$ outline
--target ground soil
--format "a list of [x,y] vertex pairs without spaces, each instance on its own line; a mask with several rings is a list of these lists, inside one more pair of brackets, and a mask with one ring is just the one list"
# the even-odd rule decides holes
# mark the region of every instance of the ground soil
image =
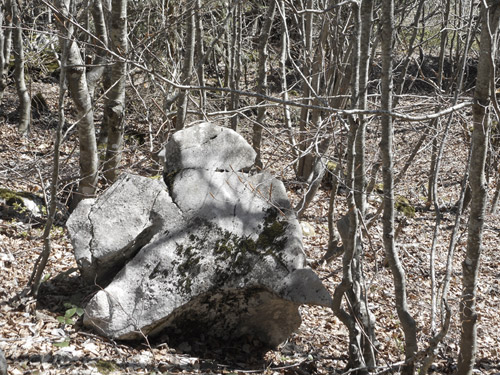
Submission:
[[[93,292],[81,283],[64,223],[67,216],[66,206],[78,172],[78,151],[75,131],[71,129],[74,113],[68,100],[68,136],[61,149],[62,161],[59,195],[60,207],[57,225],[52,231],[52,252],[38,301],[16,299],[26,286],[34,265],[42,249],[43,218],[37,219],[27,215],[9,216],[4,209],[0,224],[0,347],[6,354],[10,374],[108,374],[211,373],[244,374],[248,373],[281,374],[341,373],[347,362],[348,335],[345,328],[328,308],[301,306],[303,322],[299,330],[277,349],[257,358],[248,347],[235,352],[226,347],[194,355],[189,345],[175,349],[146,340],[132,345],[103,338],[83,326],[78,318],[73,325],[62,317],[73,307],[82,307]],[[57,84],[39,82],[32,85],[33,94],[43,92],[49,107],[34,119],[29,137],[21,138],[16,131],[16,98],[14,89],[9,86],[0,105],[0,187],[43,195],[50,183],[53,149],[53,136],[57,119]],[[435,222],[435,211],[426,209],[425,203],[432,138],[428,138],[395,193],[404,196],[416,210],[415,217],[405,218],[399,213],[397,223],[406,221],[397,240],[401,259],[407,274],[408,302],[419,328],[418,339],[420,349],[425,349],[433,333],[430,324],[430,251]],[[394,305],[392,275],[385,266],[381,224],[377,222],[364,237],[364,268],[369,305],[376,317],[377,349],[379,372],[403,360],[403,334]],[[477,303],[479,315],[477,374],[500,374],[500,273],[498,259],[500,219],[488,213],[485,223],[484,245]],[[445,148],[439,182],[439,201],[443,217],[440,225],[435,266],[437,278],[440,282],[444,276],[450,234],[454,224],[453,206],[457,200],[468,152],[470,113],[466,109],[455,116]],[[166,137],[161,125],[152,118],[155,138],[149,138],[149,126],[138,103],[130,103],[128,118],[124,170],[148,176],[160,175],[161,168],[152,157]],[[318,262],[326,251],[328,240],[327,212],[330,192],[325,188],[319,191],[302,221],[314,230],[304,234],[304,248],[310,263],[332,293],[341,280],[341,257],[326,263]],[[449,299],[452,315],[450,331],[438,349],[432,370],[436,373],[452,373],[456,367],[459,338],[459,304],[461,285],[461,265],[466,247],[468,210],[459,221],[460,236],[454,259]],[[297,203],[304,190],[304,184],[296,180],[286,131],[281,124],[278,110],[270,110],[264,146],[265,168],[285,181],[291,201]],[[428,123],[409,123],[398,121],[395,125],[395,152],[396,172],[400,170]],[[368,171],[376,161],[380,130],[377,118],[370,120],[367,148]],[[421,96],[406,97],[398,111],[433,111],[435,98]],[[345,211],[345,195],[337,195],[336,219]],[[369,199],[369,213],[375,213],[381,198],[374,193]],[[336,137],[331,152],[332,159],[342,140],[342,130],[335,130]],[[251,122],[242,119],[242,134],[249,139]],[[493,173],[488,188],[493,193],[497,176]]]

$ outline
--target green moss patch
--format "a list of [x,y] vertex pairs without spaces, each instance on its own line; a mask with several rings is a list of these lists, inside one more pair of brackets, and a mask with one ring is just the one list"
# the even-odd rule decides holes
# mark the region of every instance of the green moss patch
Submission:
[[[257,260],[269,256],[273,257],[276,261],[286,267],[282,254],[287,241],[285,234],[288,224],[279,214],[278,210],[271,208],[266,213],[263,225],[257,238],[241,237],[231,233],[204,220],[196,219],[197,223],[192,226],[202,229],[191,234],[189,238],[189,245],[179,244],[176,249],[176,254],[181,261],[174,265],[181,277],[178,286],[187,293],[191,293],[192,280],[201,273],[202,258],[206,252],[211,252],[217,261],[228,264],[225,269],[220,269],[215,272],[215,285],[222,285],[232,276],[249,274]],[[214,243],[206,243],[208,236],[218,238]]]
[[96,367],[100,374],[109,374],[119,369],[118,368],[118,367],[114,362],[102,360],[100,360],[96,363]]
[[395,198],[395,206],[396,210],[397,210],[409,218],[413,218],[415,215],[415,206],[411,205],[407,198],[404,198],[406,197],[400,195],[396,195]]

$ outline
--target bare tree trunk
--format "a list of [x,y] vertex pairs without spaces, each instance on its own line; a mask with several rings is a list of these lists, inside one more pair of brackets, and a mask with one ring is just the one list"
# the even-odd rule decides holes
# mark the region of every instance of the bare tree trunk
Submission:
[[[364,356],[364,339],[366,338],[363,331],[366,315],[363,310],[362,276],[360,262],[362,250],[362,244],[358,233],[359,223],[356,205],[354,197],[354,158],[353,156],[355,144],[355,133],[350,132],[347,150],[348,155],[352,155],[347,160],[347,181],[346,185],[349,192],[347,199],[348,210],[347,214],[337,221],[337,228],[342,240],[344,253],[343,258],[343,275],[342,282],[336,288],[334,294],[333,310],[335,314],[347,328],[349,333],[349,360],[346,369],[353,370],[355,374],[366,374],[368,371],[367,363]],[[343,295],[347,299],[349,307],[348,312],[341,308],[341,302]]]
[[239,3],[233,8],[232,13],[233,14],[232,21],[231,51],[231,56],[229,72],[229,80],[230,88],[233,90],[230,95],[229,111],[232,111],[231,118],[231,128],[236,131],[238,131],[238,126],[239,120],[238,116],[235,112],[239,107],[239,103],[240,97],[239,92],[241,72],[241,53],[242,33],[241,2],[237,2]]
[[[106,56],[109,54],[109,32],[106,29],[106,46],[108,49],[106,52],[105,63],[102,80],[103,88],[104,92],[103,96],[105,104],[109,99],[109,94],[112,84],[112,66],[110,63],[111,59]],[[100,126],[98,138],[97,140],[98,150],[106,150],[107,146],[109,129],[108,126],[109,124],[105,122],[104,117]],[[111,17],[111,0],[101,0],[102,9],[105,23],[107,27],[109,26]]]
[[[271,1],[268,7],[262,29],[259,38],[260,42],[259,47],[259,61],[257,79],[257,93],[263,95],[267,94],[268,55],[268,41],[276,9],[276,1]],[[262,105],[264,100],[258,99],[257,101],[257,105],[261,105],[257,110],[257,116],[256,123],[253,127],[252,145],[257,154],[255,164],[257,167],[262,168],[263,164],[261,159],[262,133],[266,111],[265,107]]]
[[500,4],[496,1],[487,1],[488,8],[485,8],[485,3],[481,3],[481,13],[482,21],[480,45],[480,54],[474,95],[473,114],[473,127],[471,147],[470,187],[471,191],[471,203],[468,232],[467,250],[462,264],[463,276],[463,285],[460,310],[461,324],[460,351],[458,361],[458,375],[472,375],[476,352],[477,319],[476,306],[476,289],[479,277],[479,268],[482,245],[483,230],[486,208],[487,186],[485,179],[485,168],[490,120],[487,110],[490,103],[490,96],[494,89],[490,76],[493,71],[492,61],[494,61],[497,42],[500,11]]
[[11,47],[12,43],[12,17],[11,13],[12,9],[11,4],[11,0],[6,0],[2,2],[0,9],[1,15],[0,22],[1,20],[1,26],[6,26],[0,32],[0,78],[0,99],[3,97],[4,91],[7,86],[7,79],[10,60]]
[[[201,0],[196,0],[196,10],[195,14],[196,26],[196,55],[199,62],[196,67],[198,77],[198,83],[201,87],[205,86],[205,75],[204,60],[206,60],[204,49],[203,38],[203,19],[201,13],[202,5]],[[206,90],[200,90],[199,106],[200,108],[200,119],[204,119],[204,114],[206,110]]]
[[59,84],[59,101],[58,122],[55,134],[54,145],[54,150],[53,165],[50,189],[50,203],[47,218],[44,229],[43,236],[43,250],[36,262],[30,279],[28,283],[32,295],[36,297],[42,280],[43,274],[52,250],[51,239],[51,232],[56,213],[57,203],[57,194],[59,178],[60,151],[60,147],[62,140],[62,131],[65,122],[64,107],[64,100],[66,92],[65,86],[66,74],[67,48],[67,41],[62,40],[61,69]]
[[[310,104],[311,89],[310,88],[311,85],[309,81],[312,74],[313,44],[314,18],[314,14],[311,12],[304,15],[303,24],[303,44],[304,50],[303,55],[304,61],[302,70],[303,74],[302,94],[304,98],[303,103],[306,104]],[[297,177],[301,180],[306,180],[311,174],[313,167],[313,156],[310,152],[306,152],[310,142],[308,139],[308,131],[310,115],[310,112],[308,108],[302,107],[300,113],[299,128],[300,132],[299,137],[300,159],[297,168]],[[308,0],[306,5],[308,9],[313,9],[313,0]]]
[[[383,114],[381,119],[382,125],[382,138],[380,144],[382,159],[383,181],[384,198],[383,203],[384,210],[383,217],[383,233],[385,252],[393,275],[395,291],[396,307],[405,337],[405,364],[402,369],[402,373],[406,375],[413,374],[415,370],[414,357],[418,350],[416,334],[416,323],[408,311],[405,274],[399,259],[394,237],[394,194],[393,187],[394,181],[393,158],[393,129],[392,118],[387,114]],[[382,0],[381,20],[382,24],[381,38],[382,71],[381,86],[382,90],[381,103],[381,109],[389,112],[392,108],[392,51],[394,16],[394,0]]]
[[[319,188],[326,169],[325,160],[324,156],[328,150],[332,136],[329,136],[322,140],[315,140],[309,144],[314,150],[308,158],[302,159],[302,173],[308,172],[307,181],[309,185],[303,197],[295,209],[299,218],[303,216],[307,208],[312,201]],[[320,34],[313,60],[313,67],[311,71],[312,76],[310,84],[310,90],[314,96],[312,103],[316,106],[327,105],[325,101],[318,97],[320,90],[326,90],[326,85],[324,83],[326,79],[324,64],[324,57],[327,46],[330,29],[330,24],[329,19],[325,18],[322,25]],[[312,126],[319,130],[322,122],[322,114],[320,108],[314,108],[310,114],[310,122]]]
[[[361,12],[360,23],[359,58],[359,81],[358,100],[357,107],[361,109],[367,109],[367,102],[369,71],[370,45],[371,39],[371,32],[373,20],[372,12],[373,4],[373,0],[363,0],[361,3],[360,14]],[[356,143],[354,184],[355,188],[355,198],[358,209],[364,218],[366,203],[365,150],[365,144],[366,122],[362,114],[358,119],[359,120],[355,143]]]
[[119,174],[118,168],[121,160],[125,122],[125,89],[127,65],[125,61],[128,52],[127,31],[127,0],[112,0],[112,7],[110,37],[110,44],[113,52],[121,58],[114,62],[112,68],[111,73],[112,85],[107,97],[107,101],[104,110],[104,114],[103,123],[105,123],[109,131],[108,136],[107,149],[105,162],[103,167],[105,179],[112,184],[117,178]]
[[[357,334],[357,343],[361,352],[360,355],[365,367],[370,368],[375,367],[375,357],[374,346],[375,342],[374,317],[370,311],[366,302],[366,295],[363,289],[365,282],[362,268],[363,250],[362,241],[359,233],[358,214],[362,220],[364,216],[366,198],[364,193],[366,188],[364,173],[365,169],[364,165],[365,161],[364,148],[365,135],[364,134],[365,126],[363,116],[356,119],[349,117],[350,127],[348,162],[350,172],[347,176],[348,185],[353,187],[352,194],[354,198],[354,210],[348,210],[349,226],[356,224],[356,228],[349,227],[349,240],[345,241],[346,236],[339,230],[344,243],[348,246],[354,246],[352,270],[353,278],[352,286],[348,292],[349,297],[352,308],[352,315],[360,323],[363,334]],[[353,50],[351,67],[351,108],[356,109],[362,105],[366,106],[366,99],[359,98],[366,95],[368,76],[368,66],[371,20],[371,1],[365,0],[360,3],[352,6],[353,10],[354,30],[351,43]],[[361,73],[362,69],[364,82],[361,84]],[[351,231],[354,231],[354,238],[351,238]],[[361,93],[361,86],[365,92]],[[359,371],[361,374],[367,370]],[[364,43],[362,52],[362,40]]]
[[[86,70],[77,44],[73,35],[69,32],[68,47],[68,55],[66,75],[69,91],[77,109],[79,142],[80,150],[80,178],[78,192],[74,195],[70,208],[74,209],[81,200],[95,195],[97,179],[98,159],[96,139],[95,134],[92,103],[88,89],[86,78]],[[69,7],[70,0],[58,0],[56,3],[60,13],[58,16],[58,26],[63,34],[67,35],[67,28],[71,28],[71,23],[66,21]]]
[[448,31],[449,17],[451,4],[451,0],[445,0],[446,2],[442,11],[442,16],[440,48],[440,52],[438,62],[437,83],[438,89],[442,90],[444,69],[444,63],[446,52],[446,47],[448,43]]
[[[358,316],[359,296],[354,290],[360,281],[355,278],[360,275],[355,269],[359,260],[359,255],[361,251],[359,237],[357,232],[359,227],[353,191],[354,158],[350,157],[347,161],[347,186],[349,193],[347,198],[348,212],[341,219],[337,221],[337,227],[342,239],[344,252],[342,264],[343,272],[342,282],[335,289],[333,300],[333,312],[342,322],[348,330],[349,334],[349,348],[348,346],[349,359],[346,370],[352,370],[356,369],[355,374],[363,374],[367,373],[367,369],[363,354],[362,335],[361,328],[357,321]],[[350,134],[348,144],[348,154],[354,153],[354,140],[355,134]],[[349,303],[349,313],[340,306],[344,295]]]
[[[185,47],[185,52],[183,60],[183,65],[181,75],[181,84],[188,84],[190,79],[194,63],[194,59],[196,36],[196,31],[195,33],[196,26],[195,9],[194,4],[191,3],[186,24],[186,36],[187,44]],[[175,126],[176,130],[181,130],[185,125],[188,106],[188,91],[184,90],[180,90],[179,96],[177,102],[177,114]]]
[[[432,193],[434,208],[436,219],[430,255],[431,296],[431,332],[435,334],[435,316],[437,312],[437,291],[435,265],[436,247],[438,242],[439,230],[441,219],[441,215],[440,208],[438,204],[438,192],[437,188],[442,158],[450,129],[454,116],[452,112],[448,117],[438,151],[435,156],[433,163],[432,176],[429,189]],[[459,95],[462,89],[463,78],[465,73],[468,50],[468,42],[470,37],[471,29],[469,24],[466,47],[462,61],[460,74],[457,80],[456,88],[454,96],[453,105],[458,104]],[[463,206],[463,197],[465,194],[465,181],[463,187],[463,193],[460,198],[456,221],[458,224],[458,218]],[[445,295],[447,285],[445,281],[443,289],[443,295]],[[451,261],[449,258],[447,266],[447,270],[450,267]],[[453,250],[450,248],[450,254],[453,255]],[[456,235],[456,227],[452,236]],[[445,18],[445,23],[448,19],[448,14]],[[472,21],[472,12],[470,21]],[[449,14],[449,9],[446,10]],[[467,169],[470,167],[467,164]],[[446,6],[449,8],[449,4]],[[453,237],[451,242],[453,243]]]
[[[358,139],[359,121],[352,116],[348,119],[350,126],[347,151],[346,185],[349,192],[347,200],[348,212],[337,223],[338,231],[342,239],[344,253],[343,260],[343,278],[341,283],[336,289],[334,295],[334,312],[339,317],[349,330],[349,359],[348,368],[356,374],[365,374],[376,365],[374,347],[376,343],[374,327],[374,317],[368,308],[363,269],[363,247],[359,224],[362,214],[358,206],[356,189],[356,170],[359,166],[356,163],[357,148],[360,144]],[[351,4],[354,23],[353,32],[351,36],[352,55],[351,62],[351,108],[359,108],[360,99],[360,70],[361,62],[362,18],[361,9],[371,12],[371,5],[369,1],[364,4],[360,3]],[[340,309],[338,300],[343,293],[346,297],[349,305],[349,313]],[[336,242],[332,240],[332,230],[330,229],[330,241],[328,254],[335,256],[338,252]],[[365,33],[365,47],[369,46],[369,33]],[[369,56],[367,47],[364,55]],[[370,18],[370,13],[363,18]]]
[[[335,205],[338,187],[339,187],[342,170],[342,159],[339,159],[334,171],[330,171],[327,173],[331,173],[332,187],[330,193],[328,213],[328,228],[329,236],[327,252],[323,255],[322,260],[328,261],[342,254],[344,250],[344,246],[337,246],[340,239],[337,234],[334,223]],[[343,155],[340,151],[338,155]]]
[[25,135],[28,134],[31,117],[31,105],[30,96],[26,87],[24,70],[25,64],[23,41],[23,36],[20,11],[16,0],[11,2],[12,16],[14,28],[13,37],[13,52],[15,59],[15,65],[14,78],[19,99],[19,104],[18,108],[19,116],[19,122],[18,129],[21,134]]
[[[285,13],[285,4],[284,0],[279,0],[279,6],[278,8],[281,15],[282,22],[281,37],[280,65],[281,77],[281,82],[282,98],[285,102],[289,101],[287,78],[287,71],[286,64],[289,53],[289,37]],[[291,152],[296,160],[298,157],[297,144],[293,132],[290,107],[283,103],[283,119],[285,127],[287,130],[289,140],[291,147]]]
[[7,86],[7,78],[4,74],[4,67],[6,66],[5,45],[6,41],[5,34],[7,30],[11,30],[8,28],[3,29],[4,23],[6,19],[6,13],[7,15],[5,1],[2,0],[0,3],[0,100],[3,96],[4,91]]
[[[370,54],[371,32],[373,20],[372,14],[373,4],[373,0],[362,0],[360,7],[360,28],[359,51],[359,66],[358,107],[361,109],[367,109],[367,101],[369,74],[369,60]],[[362,289],[365,283],[362,267],[362,263],[363,254],[360,252],[356,270],[358,273],[360,302],[359,303],[359,314],[365,335],[362,336],[362,341],[363,356],[367,366],[370,368],[376,367],[376,362],[374,346],[376,342],[375,329],[375,318],[368,306],[366,293]],[[362,114],[358,119],[358,127],[355,141],[354,182],[356,207],[363,221],[364,220],[366,208],[366,188],[365,147],[366,120]]]
[[[431,159],[429,171],[428,175],[427,194],[427,200],[425,205],[428,210],[432,205],[433,201],[437,203],[437,198],[434,194],[433,183],[434,178],[436,169],[436,162],[438,146],[439,124],[439,120],[433,121],[431,123],[433,126],[432,130],[434,131],[433,136],[431,148]],[[440,110],[436,107],[436,112]]]
[[106,22],[102,2],[101,0],[91,0],[90,5],[95,28],[95,35],[98,39],[91,40],[95,49],[96,58],[93,62],[94,67],[87,69],[86,77],[87,76],[88,87],[91,98],[94,98],[94,91],[106,68],[106,57],[107,53],[106,49],[108,45],[108,35]]

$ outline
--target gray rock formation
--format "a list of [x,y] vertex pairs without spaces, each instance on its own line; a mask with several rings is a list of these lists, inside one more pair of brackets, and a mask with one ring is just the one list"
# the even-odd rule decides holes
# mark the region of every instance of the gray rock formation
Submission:
[[0,348],[0,375],[7,375],[7,363],[3,352]]
[[283,184],[265,172],[253,175],[242,172],[253,165],[255,154],[242,137],[230,130],[204,123],[176,133],[166,147],[165,186],[158,181],[136,176],[126,175],[95,201],[83,201],[72,214],[68,226],[81,272],[88,282],[112,277],[111,283],[96,294],[86,306],[84,322],[108,337],[125,340],[143,339],[144,335],[155,336],[208,337],[220,340],[250,339],[272,348],[287,338],[300,325],[299,304],[331,305],[331,297],[313,271],[305,266],[301,228],[292,211]]
[[225,171],[239,171],[247,169],[253,166],[255,160],[256,154],[252,147],[237,133],[229,129],[217,126],[210,123],[201,123],[201,124],[187,128],[173,135],[164,151],[165,167],[165,174],[168,175],[184,169],[201,169]]
[[43,218],[43,213],[46,209],[43,198],[30,192],[16,191],[4,188],[0,188],[0,218],[8,220],[15,218],[22,221],[36,220]]
[[156,180],[128,174],[123,174],[98,200],[92,199],[83,200],[76,208],[66,223],[75,252],[75,257],[83,278],[90,284],[95,282],[99,284],[109,282],[115,274],[147,244],[156,236],[160,235],[162,231],[175,230],[185,225],[180,212],[170,197],[163,182]]

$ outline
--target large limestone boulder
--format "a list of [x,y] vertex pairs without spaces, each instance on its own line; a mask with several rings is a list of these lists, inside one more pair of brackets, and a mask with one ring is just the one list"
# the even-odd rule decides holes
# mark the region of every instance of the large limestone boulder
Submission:
[[331,297],[314,272],[306,266],[302,245],[301,228],[292,210],[282,183],[266,173],[250,174],[245,172],[253,163],[255,154],[246,141],[233,131],[205,123],[176,133],[166,147],[165,183],[138,176],[125,175],[103,195],[94,201],[83,201],[73,213],[68,225],[82,275],[89,281],[104,279],[106,275],[112,275],[112,281],[92,298],[85,309],[84,323],[113,339],[134,340],[149,336],[183,337],[187,342],[193,336],[226,340],[250,339],[268,347],[274,347],[287,338],[300,325],[299,304],[331,305]]

